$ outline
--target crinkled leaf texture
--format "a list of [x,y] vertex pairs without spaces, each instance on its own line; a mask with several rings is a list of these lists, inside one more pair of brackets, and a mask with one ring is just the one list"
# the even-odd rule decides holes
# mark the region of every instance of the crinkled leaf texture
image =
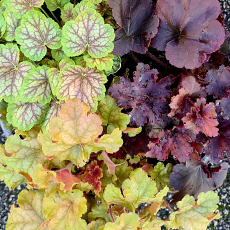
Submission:
[[197,102],[194,104],[195,106],[191,108],[191,113],[187,113],[185,117],[181,119],[185,122],[185,123],[184,127],[192,131],[196,134],[197,134],[201,131],[202,132],[208,136],[213,137],[218,136],[218,127],[217,129],[218,122],[216,118],[217,114],[215,110],[215,107],[213,103],[210,103],[206,105],[206,100],[205,98],[197,99]]
[[31,63],[26,61],[19,63],[19,50],[16,44],[11,44],[9,43],[5,45],[1,44],[0,47],[0,99],[4,99],[6,102],[10,102],[12,103],[18,101],[23,83],[24,80],[26,76],[34,67]]
[[74,65],[65,68],[60,72],[59,77],[59,82],[57,95],[58,99],[62,100],[66,100],[74,98],[78,98],[90,106],[92,113],[97,109],[98,100],[103,99],[105,91],[105,87],[104,84],[107,80],[105,75],[101,71],[94,69],[81,67],[81,66]]
[[185,1],[169,0],[158,0],[156,6],[156,13],[160,20],[160,23],[157,35],[152,39],[151,45],[159,50],[166,51],[166,57],[170,62],[173,65],[180,68],[184,67],[188,69],[193,69],[198,67],[208,60],[211,53],[219,49],[225,38],[225,32],[223,27],[220,22],[216,20],[220,12],[220,4],[218,0],[189,0]]
[[109,25],[104,23],[104,20],[101,15],[94,10],[89,8],[80,13],[75,20],[68,21],[63,27],[63,31],[62,42],[64,52],[68,56],[77,56],[83,54],[87,50],[90,56],[94,58],[101,58],[106,56],[112,51],[114,47],[113,42],[115,36],[113,28]]
[[147,51],[152,38],[157,34],[157,28],[159,24],[159,20],[156,15],[153,15],[155,7],[151,0],[109,0],[108,2],[113,11],[113,15],[117,23],[120,27],[115,33],[116,36],[114,42],[114,47],[113,54],[121,56],[132,50],[139,53],[144,53]]
[[123,182],[122,187],[122,195],[120,190],[121,189],[116,187],[112,184],[107,185],[104,192],[104,198],[108,204],[115,204],[123,206],[130,210],[137,208],[139,204],[147,202],[147,203],[151,203],[154,199],[157,192],[156,183],[148,177],[148,175],[140,168],[137,169],[130,173],[130,179],[127,179]]
[[167,159],[170,152],[170,151],[174,158],[179,160],[180,162],[184,162],[189,159],[189,155],[193,153],[194,149],[193,148],[192,143],[195,139],[195,135],[190,131],[185,129],[174,128],[174,129],[167,132],[164,137],[154,142],[150,142],[148,146],[151,149],[146,153],[146,157],[155,158],[156,158],[161,161],[163,161]]
[[226,177],[228,169],[228,165],[225,161],[221,165],[221,169],[217,172],[213,172],[210,178],[208,176],[204,171],[207,165],[204,163],[199,161],[197,162],[196,162],[194,166],[191,166],[187,167],[183,164],[178,164],[173,167],[173,171],[171,175],[170,176],[170,185],[175,189],[180,191],[173,195],[173,202],[179,201],[180,200],[187,194],[188,194],[197,198],[200,193],[209,191],[221,186]]
[[46,18],[46,16],[40,12],[36,11],[29,11],[22,17],[21,24],[15,31],[15,36],[17,43],[21,45],[21,50],[25,55],[27,57],[34,61],[40,61],[46,54],[47,50],[46,46],[51,49],[57,49],[61,47],[61,40],[62,32],[60,28],[59,30],[59,25],[50,18]]
[[47,157],[52,158],[55,156],[60,160],[70,160],[75,164],[79,166],[84,166],[89,159],[91,152],[97,152],[101,150],[105,150],[110,153],[116,152],[122,144],[121,133],[117,128],[110,134],[103,135],[99,139],[98,137],[102,132],[103,128],[101,127],[102,122],[99,116],[95,114],[89,114],[89,107],[83,102],[78,99],[70,99],[67,103],[63,105],[61,109],[60,116],[52,119],[49,125],[49,133],[41,133],[38,135],[38,139],[42,145],[43,152]]
[[126,109],[132,108],[132,112],[129,112],[130,120],[130,124],[133,125],[142,126],[149,121],[149,123],[155,124],[156,120],[160,118],[162,113],[168,113],[168,104],[166,99],[171,95],[171,90],[166,88],[172,83],[168,77],[158,80],[158,71],[155,69],[150,69],[149,65],[146,65],[140,62],[137,66],[137,71],[134,72],[134,83],[125,77],[120,77],[120,84],[114,84],[109,90],[110,95],[117,100],[117,105]]
[[223,65],[218,68],[220,69],[212,69],[208,71],[207,75],[208,76],[204,79],[207,80],[209,84],[208,84],[206,88],[206,92],[210,95],[213,95],[214,98],[220,98],[227,97],[229,93],[230,85],[230,67],[226,67]]

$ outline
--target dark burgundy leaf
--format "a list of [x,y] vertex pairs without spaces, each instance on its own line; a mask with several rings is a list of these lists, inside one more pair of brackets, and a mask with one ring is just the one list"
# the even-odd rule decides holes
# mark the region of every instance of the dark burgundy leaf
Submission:
[[157,160],[163,161],[167,159],[170,152],[171,150],[171,153],[175,159],[179,160],[180,162],[184,162],[189,159],[189,156],[194,150],[191,143],[195,141],[195,136],[191,131],[184,129],[175,128],[171,131],[168,131],[166,135],[161,139],[158,139],[158,141],[152,142],[150,142],[148,146],[151,150],[146,153],[146,157],[155,158],[159,159]]
[[166,87],[170,86],[171,82],[169,77],[164,78],[157,81],[157,77],[158,71],[155,69],[150,69],[148,65],[144,65],[143,63],[139,63],[137,67],[137,71],[134,72],[134,82],[132,82],[128,79],[124,77],[120,78],[120,84],[114,84],[109,90],[110,95],[117,100],[117,105],[126,109],[133,109],[129,113],[131,125],[143,126],[148,121],[153,124],[160,118],[162,114],[167,113],[169,109],[168,104],[166,100],[171,94],[171,90],[168,90]]
[[156,15],[153,15],[155,7],[151,0],[108,0],[108,2],[113,11],[113,15],[117,23],[121,27],[115,33],[116,36],[114,42],[114,46],[113,54],[121,56],[127,53],[131,50],[140,53],[145,53],[148,48],[152,38],[156,35],[158,24],[159,26],[159,21]]
[[205,146],[204,150],[206,155],[210,155],[211,159],[213,163],[217,163],[224,158],[223,153],[225,150],[226,152],[228,157],[230,158],[230,120],[225,120],[220,117],[218,117],[219,124],[218,126],[219,130],[219,134],[217,137],[209,138],[209,143]]
[[156,13],[160,20],[160,24],[157,35],[152,39],[151,45],[159,50],[166,51],[166,57],[170,62],[173,65],[180,68],[185,67],[188,69],[192,69],[196,68],[209,59],[211,53],[219,49],[221,44],[224,42],[225,35],[224,28],[219,21],[216,20],[220,12],[220,5],[218,0],[189,0],[185,1],[171,0],[158,0],[156,7]]
[[172,204],[180,200],[187,194],[194,196],[197,200],[197,196],[202,192],[206,192],[210,190],[214,190],[216,188],[222,186],[223,182],[226,177],[228,169],[228,163],[225,162],[221,163],[221,169],[208,166],[204,163],[199,161],[195,165],[191,167],[187,167],[183,164],[178,164],[173,167],[173,171],[170,176],[170,185],[175,189],[180,191],[174,194]]
[[185,122],[185,128],[186,128],[192,131],[196,134],[200,132],[202,132],[206,135],[212,137],[218,136],[218,127],[217,129],[218,122],[216,118],[217,114],[215,110],[215,107],[213,103],[210,103],[206,105],[206,99],[204,98],[200,98],[202,99],[197,99],[197,101],[191,109],[191,113],[187,113],[185,117],[181,119]]
[[220,114],[224,117],[222,118],[229,119],[230,119],[230,96],[226,97],[228,98],[224,98],[219,101],[218,110],[219,110],[223,113]]
[[209,83],[209,84],[206,88],[206,92],[211,95],[213,95],[214,98],[218,98],[227,97],[228,95],[228,91],[230,88],[230,67],[226,67],[223,65],[218,68],[220,69],[213,69],[208,71],[206,79]]

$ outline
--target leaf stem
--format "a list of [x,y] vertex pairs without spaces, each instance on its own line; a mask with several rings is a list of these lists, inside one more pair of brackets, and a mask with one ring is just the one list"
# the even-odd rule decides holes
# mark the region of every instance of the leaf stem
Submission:
[[167,201],[165,197],[163,199],[168,208],[171,212],[174,212],[170,205]]
[[45,15],[48,19],[49,17],[49,16],[46,12],[42,7],[41,5],[40,9]]
[[112,211],[111,206],[110,204],[109,206],[109,212],[113,223],[114,222],[115,222]]
[[130,49],[130,54],[136,63],[140,63],[140,61],[138,59]]
[[152,59],[157,62],[164,67],[168,69],[173,69],[161,61],[155,56],[149,52],[147,50],[146,54]]
[[74,6],[76,6],[76,0],[74,0]]
[[70,169],[73,164],[73,162],[70,162],[66,167],[66,169],[70,170]]
[[59,25],[59,27],[60,25],[61,27],[60,22],[52,11],[50,11],[52,15]]

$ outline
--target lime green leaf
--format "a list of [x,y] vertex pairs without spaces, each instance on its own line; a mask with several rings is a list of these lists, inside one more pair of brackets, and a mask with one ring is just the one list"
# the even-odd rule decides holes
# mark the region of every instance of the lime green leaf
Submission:
[[92,1],[88,2],[86,1],[82,1],[74,7],[73,12],[74,16],[76,17],[82,12],[86,9],[90,9],[88,8],[94,9],[96,8]]
[[58,78],[60,71],[58,69],[54,68],[51,68],[47,70],[48,80],[49,78],[50,85],[52,92],[52,93],[55,97],[57,94],[57,89],[59,82]]
[[[15,133],[17,134],[11,136],[6,140],[5,149],[7,152],[12,154],[11,158],[6,156],[2,158],[2,160],[6,165],[10,167],[17,173],[21,172],[24,173],[28,174],[32,176],[36,168],[37,164],[41,163],[42,164],[49,161],[45,156],[42,151],[40,143],[37,140],[37,136],[40,129],[36,128],[34,128],[27,132],[23,132]],[[25,135],[25,139],[22,140],[19,135]]]
[[49,125],[51,120],[55,117],[59,117],[62,104],[65,102],[61,101],[56,100],[58,99],[53,99],[50,104],[50,106],[43,123],[42,125],[42,129],[45,133],[45,131],[49,131]]
[[62,59],[59,64],[59,66],[60,70],[66,67],[73,65],[75,65],[75,63],[72,59],[68,58],[64,58],[66,59]]
[[9,104],[7,110],[7,121],[22,131],[29,130],[35,125],[37,125],[41,123],[46,115],[47,112],[49,107],[49,104],[43,105],[38,102],[31,103],[18,101],[19,102],[11,103]]
[[178,205],[179,210],[175,212],[170,214],[170,218],[171,224],[169,225],[173,228],[179,228],[189,230],[206,230],[207,227],[211,220],[216,216],[214,212],[218,206],[216,205],[219,201],[219,199],[218,194],[217,194],[212,191],[208,191],[207,193],[203,193],[203,192],[198,195],[198,199],[196,203],[194,197],[187,195],[179,202],[177,202],[177,207]]
[[108,211],[108,206],[106,202],[103,202],[99,204],[99,206],[96,204],[92,206],[91,210],[88,215],[88,219],[91,223],[92,221],[93,220],[94,220],[98,218],[101,218],[106,220],[106,222],[110,222],[111,220],[111,218]]
[[45,2],[47,6],[47,7],[50,11],[54,11],[58,8],[62,9],[68,2],[69,4],[69,0],[45,0]]
[[123,183],[122,185],[122,189],[124,197],[121,195],[120,188],[116,188],[113,184],[107,185],[106,189],[105,187],[104,198],[108,204],[116,204],[121,205],[131,210],[137,208],[139,204],[144,203],[149,203],[153,201],[155,197],[157,190],[155,182],[151,180],[145,172],[140,168],[137,169],[130,173],[130,179],[126,179]]
[[67,57],[62,49],[63,48],[58,48],[60,49],[52,49],[51,52],[53,58],[57,61],[59,61],[65,58],[67,58]]
[[74,5],[70,3],[68,3],[63,7],[65,8],[61,9],[61,17],[64,22],[71,21],[69,20],[74,20],[75,18],[74,14],[73,16],[73,11]]
[[48,228],[43,228],[42,226],[45,221],[45,219],[43,215],[42,207],[42,203],[44,195],[44,192],[43,192],[39,190],[35,192],[36,191],[29,190],[31,191],[24,190],[20,192],[17,202],[19,204],[19,208],[15,208],[15,206],[12,206],[10,212],[7,223],[6,228],[8,230],[20,230],[24,229],[33,230],[48,230]]
[[160,190],[164,188],[166,186],[171,187],[169,181],[170,183],[170,179],[169,178],[172,171],[172,167],[173,167],[171,163],[168,163],[165,167],[164,164],[162,162],[158,162],[157,165],[155,165],[153,170],[149,170],[149,174],[153,180],[154,179],[156,181],[157,189]]
[[61,35],[62,33],[60,28],[59,30],[59,25],[50,18],[46,18],[43,14],[37,11],[28,11],[22,18],[21,22],[21,26],[18,27],[15,32],[15,37],[17,41],[21,46],[21,51],[29,58],[34,61],[40,61],[46,54],[47,50],[46,46],[51,49],[57,49],[61,47]]
[[8,167],[4,167],[4,166],[0,164],[0,179],[4,181],[7,186],[13,190],[19,185],[20,185],[27,182],[26,178],[20,174],[18,174],[14,173],[12,168]]
[[113,58],[114,58],[113,54],[109,53],[106,57],[100,58],[93,58],[89,55],[87,54],[83,56],[85,61],[86,61],[87,66],[91,68],[94,68],[95,67],[100,70],[107,70],[107,71],[111,69],[113,66]]
[[0,12],[0,38],[4,35],[6,28],[6,22],[4,17]]
[[52,95],[51,92],[51,88],[47,74],[48,67],[44,65],[36,68],[33,70],[25,77],[23,85],[21,92],[21,100],[25,102],[30,102],[30,103],[38,101],[42,104],[50,103]]
[[97,112],[102,120],[102,125],[104,126],[108,125],[108,124],[118,128],[121,130],[125,130],[130,121],[130,119],[128,115],[121,113],[122,108],[117,107],[115,99],[114,99],[108,95],[106,95],[104,99],[102,99],[99,103]]
[[65,100],[73,98],[78,98],[90,106],[92,113],[96,110],[98,102],[96,102],[104,97],[105,90],[105,86],[103,85],[107,80],[105,75],[101,72],[97,70],[88,68],[84,69],[83,67],[79,66],[70,66],[65,68],[60,72],[59,77],[59,81],[57,96],[60,100]]
[[9,8],[13,10],[13,11],[17,17],[17,18],[21,18],[27,11],[30,11],[34,9],[34,7],[36,7],[40,8],[44,2],[44,0],[29,0],[31,1],[25,0],[11,0],[9,1],[8,2]]
[[156,197],[154,198],[154,202],[156,202],[160,203],[163,199],[164,196],[166,196],[169,190],[170,189],[166,186],[162,189],[164,190],[162,190],[156,194]]
[[6,102],[15,102],[19,99],[21,87],[22,87],[25,76],[33,69],[33,65],[29,62],[22,62],[18,65],[19,59],[19,50],[16,44],[11,44],[9,43],[5,45],[0,44],[0,101],[3,97]]
[[129,160],[130,164],[136,164],[140,161],[140,157],[137,155],[133,156],[133,157],[128,154],[126,156],[126,160]]
[[83,196],[83,192],[78,190],[74,190],[65,193],[60,196],[50,197],[44,197],[43,202],[43,213],[46,218],[46,219],[50,219],[48,223],[49,228],[52,229],[60,229],[77,230],[81,229],[85,230],[87,225],[85,221],[86,220],[84,220],[80,218],[87,210],[87,204],[86,206],[87,201]]
[[120,69],[121,65],[121,58],[118,56],[114,55],[113,61],[113,65],[111,69],[106,71],[104,70],[105,75],[107,76],[111,74],[115,73]]
[[82,0],[85,2],[90,2],[96,4],[98,4],[102,2],[102,0]]
[[83,54],[87,49],[90,56],[94,58],[101,58],[106,56],[114,49],[113,41],[115,37],[114,31],[112,27],[108,24],[104,24],[104,20],[100,14],[93,9],[89,8],[80,13],[74,21],[69,21],[63,26],[63,30],[62,43],[64,52],[69,56],[77,56]]
[[119,219],[118,217],[114,223],[106,223],[106,224],[103,230],[116,230],[120,229],[129,230],[136,230],[139,226],[139,215],[138,215],[135,213],[122,213]]
[[17,18],[11,10],[7,9],[6,10],[4,13],[4,15],[6,22],[6,30],[4,36],[4,38],[8,41],[13,41],[15,38],[15,32],[16,28],[20,25],[20,19]]
[[105,221],[101,219],[97,219],[96,221],[91,221],[87,226],[87,230],[100,230],[100,227],[105,225]]

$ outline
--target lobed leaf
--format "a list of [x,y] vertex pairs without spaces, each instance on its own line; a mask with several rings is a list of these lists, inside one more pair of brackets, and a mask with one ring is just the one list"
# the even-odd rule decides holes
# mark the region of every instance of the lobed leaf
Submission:
[[25,77],[23,85],[21,92],[21,100],[24,102],[28,102],[32,103],[37,101],[42,104],[45,104],[50,102],[52,97],[51,87],[49,81],[48,75],[47,73],[49,69],[50,68],[44,65],[43,66],[35,68]]
[[40,124],[41,124],[45,117],[48,110],[49,105],[47,104],[43,105],[38,102],[31,103],[19,101],[18,102],[12,103],[9,104],[7,110],[7,121],[22,131],[29,130],[34,126]]
[[111,74],[116,73],[121,67],[121,58],[118,56],[114,55],[113,61],[113,65],[111,69],[107,71],[105,70],[103,71],[105,74],[107,76]]
[[25,61],[18,64],[19,60],[19,50],[17,46],[18,45],[8,43],[8,44],[4,45],[0,44],[0,99],[4,99],[6,102],[10,102],[12,103],[18,101],[18,100],[20,96],[20,91],[22,87],[24,79],[28,73],[32,70],[34,66],[29,62]]
[[80,66],[70,66],[63,69],[62,70],[59,75],[59,82],[57,95],[58,99],[65,100],[74,98],[78,98],[90,106],[92,113],[97,109],[98,100],[103,99],[105,90],[105,86],[103,84],[107,81],[106,77],[103,73],[98,70],[88,68],[84,68]]
[[65,58],[67,58],[66,54],[65,56],[63,49],[62,51],[62,48],[58,48],[60,49],[52,49],[51,52],[53,58],[57,61],[59,61]]
[[50,11],[54,11],[59,8],[61,9],[68,3],[69,3],[70,0],[45,0],[45,2],[47,6],[47,7]]
[[96,8],[93,1],[88,1],[84,0],[82,1],[75,6],[73,10],[73,15],[76,17],[82,12],[87,9],[91,8],[92,9],[96,9]]
[[108,24],[104,24],[104,20],[100,14],[93,9],[89,8],[80,13],[74,21],[65,22],[67,23],[63,27],[63,32],[62,41],[63,49],[67,56],[77,56],[83,54],[87,50],[90,56],[94,58],[101,58],[106,56],[112,51],[114,47],[112,42],[114,38],[114,31],[112,27]]
[[0,13],[0,38],[3,37],[3,36],[5,32],[7,27],[6,26],[6,21],[3,15]]
[[75,18],[74,13],[73,15],[73,11],[74,5],[70,3],[68,3],[64,6],[65,7],[61,9],[61,19],[65,22],[72,20],[76,19]]
[[15,36],[17,43],[21,45],[21,50],[25,55],[27,57],[34,61],[40,61],[46,54],[47,50],[46,46],[51,49],[57,49],[61,47],[61,36],[62,32],[59,28],[59,25],[50,18],[46,18],[43,14],[37,11],[29,11],[22,17],[21,24],[15,31]]

